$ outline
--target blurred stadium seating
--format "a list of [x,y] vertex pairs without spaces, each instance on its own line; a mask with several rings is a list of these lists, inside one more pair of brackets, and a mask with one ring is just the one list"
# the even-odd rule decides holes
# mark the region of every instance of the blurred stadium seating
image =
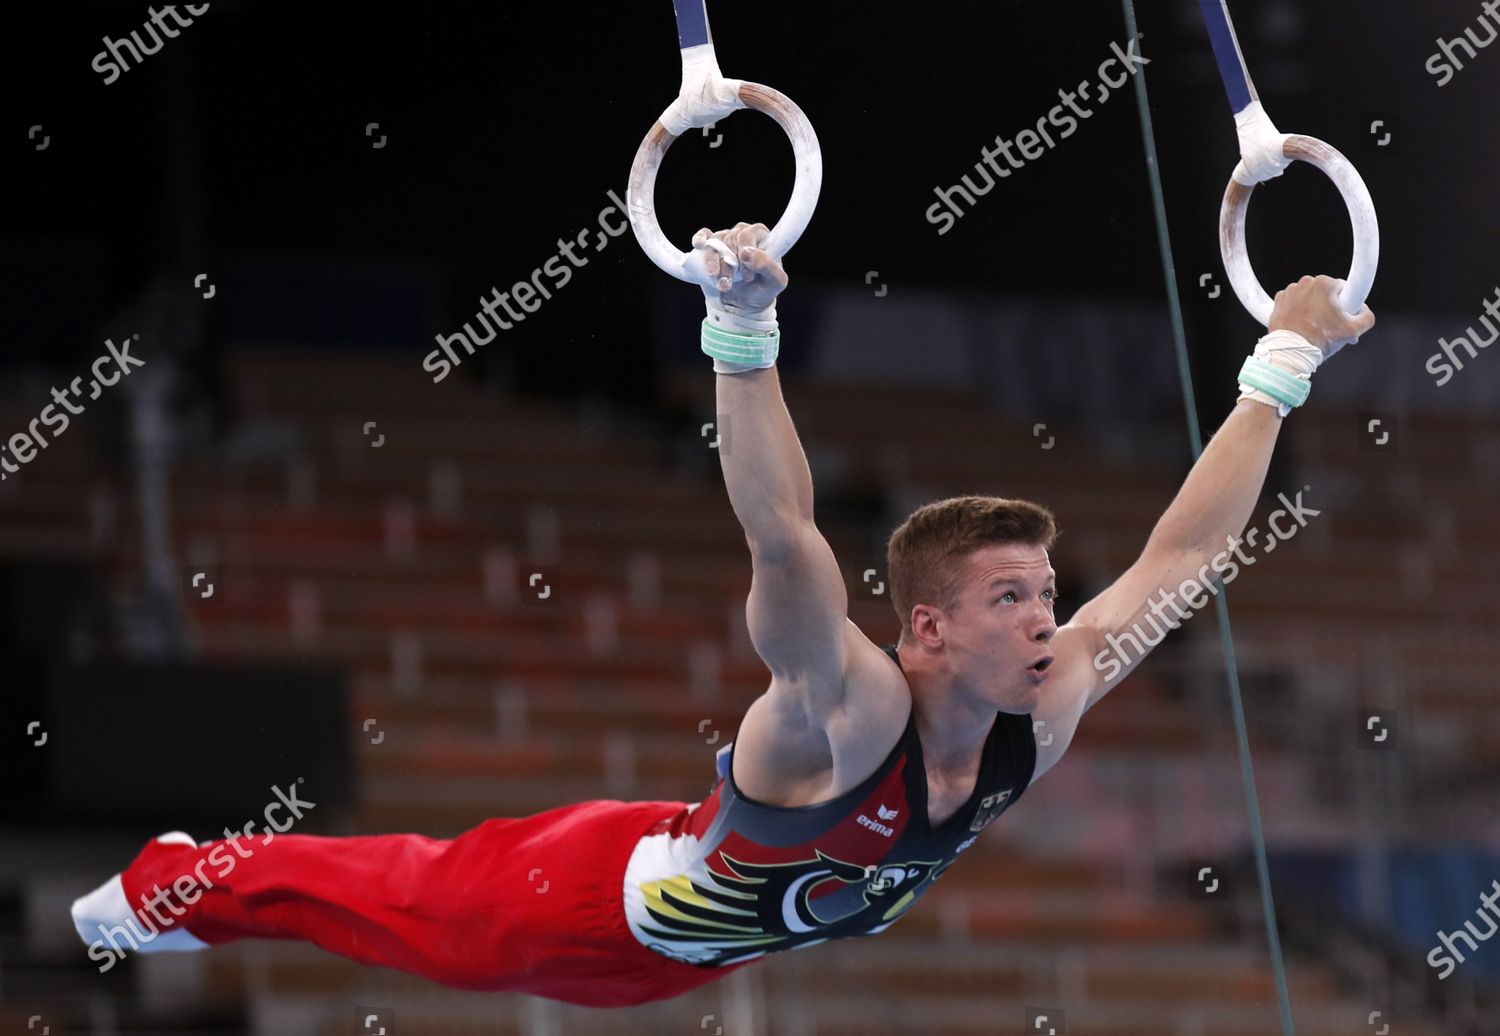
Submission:
[[[226,449],[181,463],[171,481],[172,538],[186,572],[208,572],[218,592],[204,600],[183,584],[182,605],[196,657],[218,665],[334,666],[348,676],[357,799],[312,821],[321,834],[412,830],[449,837],[489,816],[522,814],[589,797],[698,799],[710,788],[714,754],[767,679],[744,634],[749,560],[705,439],[608,411],[497,398],[465,383],[413,394],[409,363],[350,354],[240,351],[230,361],[242,432]],[[0,958],[11,1004],[36,1004],[55,1032],[351,1033],[357,1004],[393,1011],[401,1033],[708,1032],[804,1034],[1019,1031],[1026,1008],[1068,1004],[1068,1031],[1127,1036],[1264,1036],[1277,1014],[1215,617],[1198,615],[1086,719],[1068,756],[889,934],[777,957],[679,1000],[608,1014],[518,997],[454,993],[405,976],[362,968],[307,946],[253,943],[199,955],[156,955],[97,977],[66,922],[66,902],[117,867],[148,830],[33,837],[0,878]],[[1370,1032],[1370,1010],[1394,1011],[1402,1036],[1464,1032],[1492,992],[1439,1000],[1423,981],[1421,933],[1380,955],[1346,935],[1366,900],[1331,911],[1297,884],[1300,849],[1357,859],[1377,814],[1393,839],[1462,837],[1450,819],[1493,808],[1500,749],[1490,697],[1500,644],[1471,630],[1493,620],[1500,553],[1494,454],[1454,451],[1452,442],[1485,442],[1480,422],[1436,417],[1364,472],[1349,468],[1350,414],[1314,407],[1287,426],[1281,446],[1318,501],[1341,503],[1235,580],[1228,595],[1299,1031],[1322,1034]],[[813,462],[821,522],[848,576],[852,618],[879,644],[899,629],[889,604],[860,573],[884,568],[883,537],[911,505],[964,491],[1024,496],[1052,506],[1065,530],[1054,555],[1068,612],[1130,563],[1179,483],[1186,457],[1119,459],[1106,443],[1073,441],[1038,450],[1025,423],[1004,420],[963,392],[797,380],[785,392]],[[140,560],[129,483],[96,463],[78,434],[0,490],[0,556],[85,563],[108,585],[128,586]],[[1394,709],[1401,738],[1420,738],[1423,752],[1386,753],[1358,746],[1360,708]],[[686,412],[712,413],[712,379],[697,371],[667,379],[663,395]],[[1197,895],[1194,867],[1202,860],[1221,864],[1228,895]],[[540,564],[557,586],[546,601],[528,593],[526,572]],[[1431,923],[1456,928],[1468,913],[1450,906]],[[881,500],[880,521],[843,501]],[[6,1007],[0,1025],[21,1032],[27,1019]],[[1448,637],[1433,638],[1432,613],[1452,619]]]

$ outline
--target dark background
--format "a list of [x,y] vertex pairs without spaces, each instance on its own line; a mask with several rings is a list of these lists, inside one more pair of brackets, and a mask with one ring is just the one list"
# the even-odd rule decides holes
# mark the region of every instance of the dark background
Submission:
[[[140,26],[134,7],[116,4],[39,5],[17,13],[30,23],[8,65],[14,203],[5,223],[6,352],[57,363],[93,349],[87,323],[128,299],[159,268],[249,272],[253,256],[299,252],[327,263],[405,262],[437,278],[439,309],[396,294],[300,297],[267,284],[257,303],[279,311],[235,313],[264,336],[345,338],[423,356],[431,335],[469,317],[488,288],[525,277],[619,191],[642,133],[675,92],[680,73],[669,6],[602,5],[566,12],[543,5],[386,8],[218,3],[161,52],[108,85],[89,67],[104,26],[118,36]],[[867,269],[904,288],[1023,293],[1067,302],[1075,293],[1160,301],[1163,286],[1134,98],[1127,86],[1055,149],[988,195],[943,238],[923,217],[935,186],[956,183],[998,132],[1010,137],[1055,106],[1057,88],[1090,78],[1124,32],[1120,5],[1104,0],[1066,4],[860,5],[723,7],[712,12],[721,68],[788,91],[815,123],[823,150],[826,179],[814,223],[786,262],[795,282],[861,283]],[[1423,68],[1437,26],[1464,27],[1471,4],[1416,5],[1257,3],[1235,13],[1262,99],[1282,130],[1324,137],[1356,160],[1380,208],[1384,262],[1373,303],[1392,311],[1469,310],[1490,281],[1468,253],[1495,238],[1494,137],[1479,114],[1500,73],[1481,58],[1440,91]],[[1194,359],[1206,363],[1251,331],[1227,293],[1211,304],[1196,283],[1199,272],[1217,271],[1217,205],[1238,151],[1232,122],[1194,4],[1143,2],[1137,13]],[[564,392],[583,386],[623,396],[647,392],[637,356],[589,348],[602,334],[642,324],[644,299],[664,282],[627,240],[580,271],[564,305],[549,305],[507,336],[525,386]],[[791,185],[790,151],[769,119],[738,113],[716,150],[692,132],[675,148],[657,186],[663,227],[681,245],[697,226],[774,220]],[[1313,170],[1295,167],[1252,205],[1250,246],[1263,282],[1273,288],[1307,272],[1345,273],[1350,239],[1337,191]],[[1374,149],[1367,127],[1374,116],[1397,128],[1393,148]],[[64,242],[88,242],[88,259],[71,252],[62,271],[47,261]],[[29,152],[24,133],[37,123],[53,138],[46,152]],[[378,151],[363,134],[370,121],[389,139]]]

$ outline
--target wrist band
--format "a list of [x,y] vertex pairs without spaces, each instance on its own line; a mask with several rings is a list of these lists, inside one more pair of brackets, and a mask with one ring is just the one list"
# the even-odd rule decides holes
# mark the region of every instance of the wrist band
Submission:
[[1277,407],[1279,416],[1284,418],[1295,407],[1304,403],[1310,392],[1310,378],[1324,359],[1322,351],[1297,332],[1283,329],[1269,332],[1259,340],[1252,356],[1247,359],[1238,376],[1243,392],[1239,398],[1250,398]]
[[767,335],[779,329],[775,302],[760,310],[747,310],[726,304],[717,299],[707,298],[706,303],[707,319],[717,330],[751,336]]
[[1310,382],[1291,374],[1277,366],[1256,356],[1249,356],[1238,374],[1239,384],[1248,390],[1264,393],[1286,408],[1280,412],[1284,417],[1289,409],[1301,405],[1310,393]]
[[1323,351],[1312,345],[1306,338],[1294,331],[1283,329],[1269,332],[1259,339],[1253,355],[1269,362],[1289,373],[1300,378],[1310,378],[1320,366],[1324,358]]
[[780,331],[775,329],[766,335],[745,335],[724,330],[705,318],[701,326],[701,350],[713,359],[757,369],[773,366],[779,353]]

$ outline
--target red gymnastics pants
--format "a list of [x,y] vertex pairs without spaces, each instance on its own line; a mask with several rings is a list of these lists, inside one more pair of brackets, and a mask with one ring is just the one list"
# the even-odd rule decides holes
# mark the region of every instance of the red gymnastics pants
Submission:
[[644,947],[630,932],[623,911],[623,874],[637,840],[654,824],[684,809],[680,802],[618,802],[599,799],[516,819],[491,819],[450,841],[405,834],[338,838],[277,834],[265,845],[259,835],[237,838],[239,854],[225,841],[198,847],[150,842],[122,875],[125,896],[143,922],[148,918],[141,904],[187,875],[183,893],[158,900],[157,912],[204,942],[215,945],[243,938],[300,939],[361,963],[387,966],[455,988],[522,992],[588,1006],[623,1006],[669,998],[721,977],[740,966],[701,967],[672,960]]

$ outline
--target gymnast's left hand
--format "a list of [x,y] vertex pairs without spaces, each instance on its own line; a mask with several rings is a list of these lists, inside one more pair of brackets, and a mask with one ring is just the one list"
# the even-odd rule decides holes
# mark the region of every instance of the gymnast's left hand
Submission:
[[[704,265],[713,286],[704,285],[704,293],[711,300],[742,311],[761,311],[769,307],[788,284],[788,276],[780,262],[759,247],[770,232],[763,223],[749,224],[740,221],[732,229],[715,232],[706,227],[699,230],[692,239],[692,248],[703,252]],[[711,239],[718,240],[734,254],[738,268],[731,267],[722,254],[706,243]]]

